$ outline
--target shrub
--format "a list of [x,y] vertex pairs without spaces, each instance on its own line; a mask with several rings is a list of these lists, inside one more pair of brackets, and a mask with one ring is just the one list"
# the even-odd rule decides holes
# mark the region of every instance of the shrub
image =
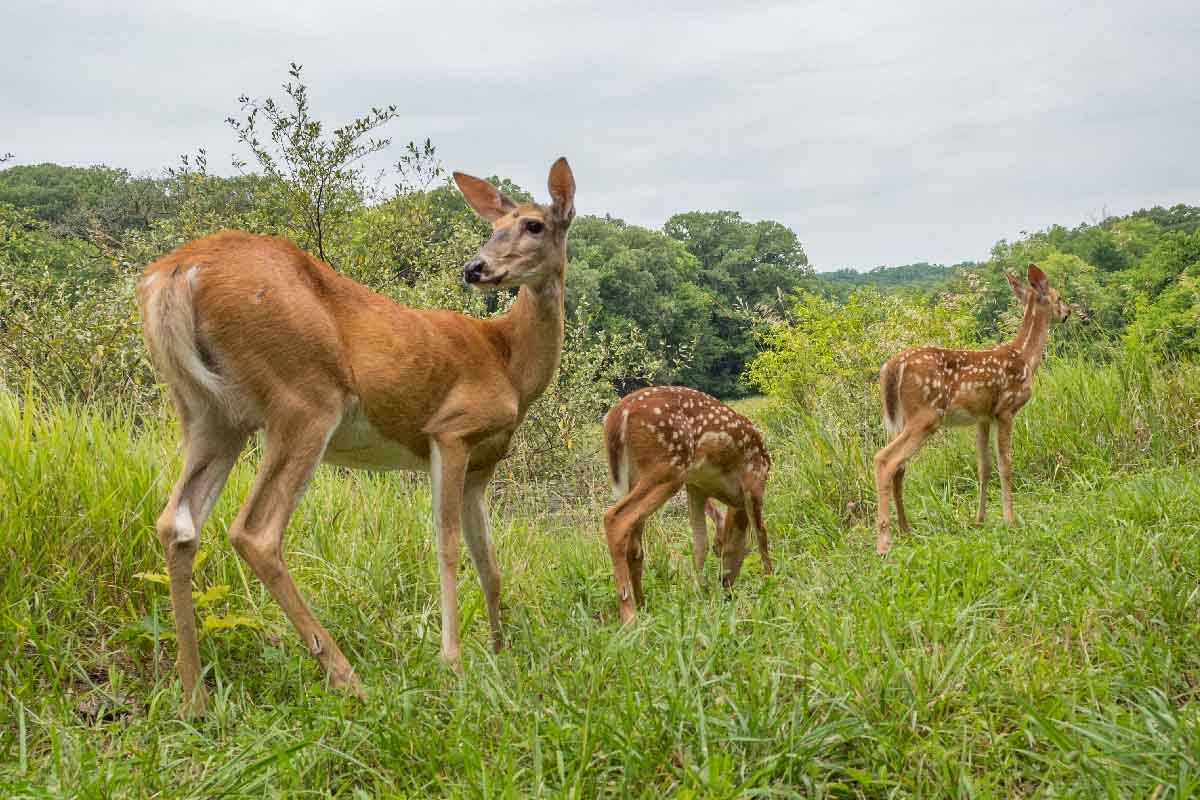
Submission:
[[967,346],[973,343],[974,322],[970,295],[956,295],[940,298],[917,295],[883,294],[872,288],[855,291],[843,305],[806,291],[797,297],[787,320],[771,325],[762,338],[766,348],[749,366],[747,380],[766,394],[815,412],[828,403],[846,404],[860,414],[877,407],[875,382],[882,363],[905,348],[921,345]]

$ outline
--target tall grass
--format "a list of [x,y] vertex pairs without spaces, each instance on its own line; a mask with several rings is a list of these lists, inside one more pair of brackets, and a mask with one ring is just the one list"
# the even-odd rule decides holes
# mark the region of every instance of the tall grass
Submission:
[[1200,390],[1196,367],[1059,360],[1046,366],[1015,434],[1018,526],[974,525],[973,435],[947,430],[913,462],[907,489],[915,527],[883,561],[872,554],[866,465],[881,436],[874,425],[838,417],[834,398],[824,419],[753,407],[769,431],[775,464],[766,502],[778,574],[766,580],[752,556],[732,597],[693,588],[686,519],[670,508],[647,531],[647,608],[631,629],[620,628],[597,508],[550,508],[539,493],[525,506],[515,492],[493,512],[511,647],[497,657],[488,652],[486,611],[469,564],[463,570],[464,677],[438,663],[438,589],[425,480],[321,468],[289,529],[285,550],[297,582],[365,680],[365,703],[325,691],[317,668],[263,588],[234,555],[223,537],[252,476],[256,453],[244,457],[205,531],[195,589],[231,588],[208,612],[250,623],[208,633],[200,646],[215,699],[208,718],[181,721],[166,589],[139,574],[162,569],[153,524],[179,463],[169,418],[132,420],[119,409],[35,403],[0,393],[0,794],[7,796],[612,796],[964,796],[1083,795],[1187,797],[1200,785],[1199,647],[1200,503],[1196,421]]

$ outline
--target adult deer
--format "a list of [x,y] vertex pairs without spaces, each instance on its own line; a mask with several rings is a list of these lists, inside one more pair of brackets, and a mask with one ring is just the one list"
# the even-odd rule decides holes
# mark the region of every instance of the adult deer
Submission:
[[[643,605],[642,579],[643,561],[642,538],[645,520],[686,484],[693,539],[693,553],[697,582],[701,582],[707,547],[706,510],[718,525],[713,549],[722,560],[722,584],[732,587],[748,549],[746,529],[753,524],[765,573],[772,572],[766,528],[762,518],[762,499],[771,462],[758,432],[750,421],[706,393],[682,387],[650,387],[627,395],[606,414],[604,427],[610,474],[618,501],[605,513],[604,524],[618,592],[620,618],[626,623],[635,617],[635,606]],[[713,497],[731,507],[724,518],[708,500]]]
[[907,461],[916,453],[926,439],[943,425],[976,425],[980,495],[977,522],[982,523],[986,513],[988,481],[991,473],[990,426],[996,421],[1004,521],[1013,522],[1011,487],[1011,436],[1013,417],[1030,400],[1033,377],[1041,360],[1051,321],[1065,322],[1071,311],[1035,264],[1028,265],[1028,287],[1012,274],[1006,275],[1013,292],[1026,305],[1022,324],[1013,341],[991,348],[972,350],[923,347],[906,350],[882,365],[880,375],[884,423],[892,439],[874,458],[878,502],[876,552],[884,555],[891,547],[889,499],[894,497],[900,531],[910,531],[903,504],[903,480]]
[[401,306],[338,273],[284,239],[227,231],[189,243],[148,266],[137,290],[148,349],[177,409],[185,452],[183,470],[156,525],[167,561],[179,652],[178,666],[187,708],[202,711],[204,704],[190,585],[199,532],[248,436],[262,428],[265,436],[263,457],[253,487],[229,530],[230,540],[280,605],[334,686],[358,687],[351,664],[299,594],[281,555],[283,532],[316,467],[321,461],[357,468],[430,472],[442,602],[442,659],[456,665],[460,655],[456,580],[461,534],[478,569],[487,604],[493,647],[504,646],[499,607],[500,580],[485,501],[485,487],[531,403],[542,393],[558,367],[563,337],[566,233],[574,214],[575,181],[566,159],[558,159],[549,170],[550,205],[517,204],[485,181],[456,172],[453,177],[469,205],[493,226],[493,236],[464,267],[464,280],[479,289],[521,288],[509,314],[483,321],[442,310],[415,310]]

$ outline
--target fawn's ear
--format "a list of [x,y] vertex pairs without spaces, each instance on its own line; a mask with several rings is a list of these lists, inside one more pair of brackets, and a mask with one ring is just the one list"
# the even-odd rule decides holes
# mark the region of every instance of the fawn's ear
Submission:
[[1014,294],[1017,298],[1023,301],[1027,298],[1028,287],[1021,282],[1020,278],[1010,272],[1006,272],[1005,275]]
[[715,504],[710,498],[705,504],[705,512],[714,522],[718,530],[720,530],[724,522],[724,517]]
[[518,205],[505,195],[496,187],[484,180],[459,172],[454,172],[453,177],[464,197],[467,202],[476,213],[489,222],[493,222],[516,209]]
[[548,181],[549,194],[552,200],[552,208],[555,218],[563,224],[569,224],[575,215],[574,200],[576,186],[572,171],[565,157],[561,157],[555,161],[550,170]]
[[1044,294],[1048,290],[1047,278],[1044,272],[1035,264],[1031,263],[1028,267],[1028,279],[1031,286],[1040,294]]

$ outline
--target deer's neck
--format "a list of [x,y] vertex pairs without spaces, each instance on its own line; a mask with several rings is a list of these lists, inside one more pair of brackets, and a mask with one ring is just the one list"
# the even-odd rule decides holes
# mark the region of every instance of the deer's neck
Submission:
[[1021,326],[1011,345],[1020,353],[1022,358],[1029,366],[1031,374],[1036,370],[1041,361],[1048,334],[1049,324],[1049,313],[1047,309],[1040,308],[1035,298],[1031,295],[1027,301],[1026,307]]
[[518,391],[522,416],[529,405],[541,395],[553,377],[559,365],[564,335],[564,285],[561,277],[553,277],[537,289],[523,285],[512,308],[499,322],[509,347],[509,377]]

